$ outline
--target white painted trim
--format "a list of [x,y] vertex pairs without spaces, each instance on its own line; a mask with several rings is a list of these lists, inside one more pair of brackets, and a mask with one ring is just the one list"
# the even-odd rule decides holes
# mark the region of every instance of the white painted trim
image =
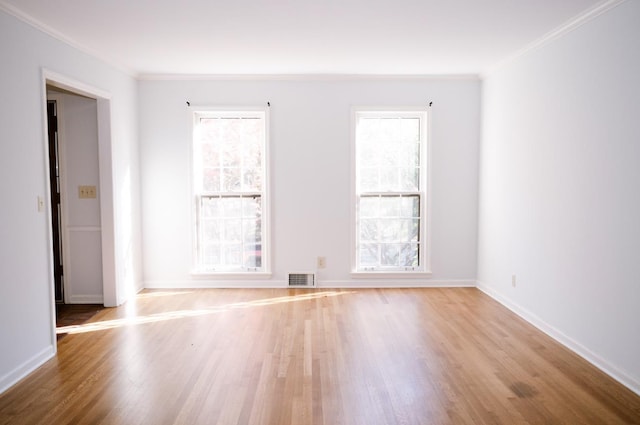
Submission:
[[[190,262],[191,274],[193,275],[197,268],[198,244],[197,228],[198,210],[196,203],[196,197],[194,187],[195,178],[194,151],[194,139],[196,123],[196,115],[195,111],[202,108],[199,106],[192,106],[187,99],[186,102],[185,116],[189,121],[188,127],[190,131],[186,140],[188,140],[188,177],[185,188],[188,195],[188,201],[190,217],[190,231],[188,234],[191,251],[190,254]],[[142,286],[145,287],[144,283]]]
[[477,281],[477,288],[504,306],[529,323],[561,344],[586,360],[606,374],[611,377],[640,396],[640,383],[628,374],[601,357],[570,337],[546,322],[536,315],[516,303],[512,302],[509,297],[505,296],[488,285],[480,281]]
[[[126,294],[120,294],[118,290],[116,269],[117,265],[115,234],[116,236],[115,204],[114,193],[111,129],[111,93],[42,67],[42,88],[44,123],[46,122],[46,86],[49,85],[59,88],[97,100],[98,148],[100,195],[100,206],[102,238],[102,255],[103,293],[104,305],[108,307],[122,304],[125,300]],[[51,326],[53,344],[56,345],[55,322],[55,306],[52,304],[53,309]],[[53,292],[53,261],[51,252],[50,257],[51,274],[49,286]],[[45,124],[43,125],[44,139],[44,146],[47,146],[48,135]],[[48,196],[47,201],[50,206],[51,198],[48,182],[45,182]],[[45,155],[47,175],[45,175],[48,181],[48,155]],[[49,234],[49,243],[51,243],[51,234]],[[48,211],[49,217],[52,212]],[[51,297],[53,303],[53,293]]]
[[423,255],[423,273],[427,273],[431,274],[432,258],[432,213],[433,209],[432,198],[432,177],[434,174],[432,170],[432,136],[432,108],[430,103],[425,112],[426,121],[423,125],[423,130],[426,126],[426,149],[422,149],[421,168],[427,167],[423,180],[423,184],[425,184],[425,195],[424,206],[425,210],[424,217],[425,220],[423,232],[425,252]]
[[53,343],[11,371],[0,378],[0,394],[4,393],[8,389],[16,384],[56,355],[56,344]]
[[349,165],[350,179],[350,185],[349,189],[350,197],[350,203],[349,207],[350,213],[350,224],[349,228],[350,238],[350,265],[352,270],[355,270],[358,259],[357,256],[357,240],[358,236],[357,219],[358,209],[356,185],[357,185],[356,166],[356,128],[358,107],[352,105],[350,112],[350,123],[349,127],[350,139],[350,161]]
[[195,279],[200,279],[213,281],[228,280],[264,280],[268,279],[273,275],[269,272],[222,272],[218,273],[193,271],[190,275]]
[[387,282],[376,279],[367,280],[365,279],[349,280],[340,280],[318,281],[316,287],[323,288],[445,288],[468,287],[475,287],[475,280],[428,280],[400,281],[390,277]]
[[[429,288],[466,287],[475,287],[476,280],[430,280],[398,281],[391,279],[387,282],[379,280],[367,280],[363,279],[353,280],[321,280],[317,279],[315,288]],[[144,289],[179,289],[212,288],[288,288],[287,280],[270,280],[260,281],[238,280],[162,280],[144,281]]]
[[150,81],[301,81],[305,82],[310,81],[423,81],[446,80],[463,80],[476,81],[480,80],[480,74],[370,74],[139,74],[137,80]]
[[555,40],[562,37],[612,9],[627,1],[628,0],[604,0],[571,19],[555,29],[549,32],[540,38],[527,45],[513,54],[496,63],[488,69],[479,74],[479,79],[485,79],[502,68],[531,52],[543,47]]
[[404,272],[400,271],[388,271],[390,272],[382,271],[355,271],[350,273],[350,276],[354,279],[412,279],[429,278],[432,276],[432,272],[428,270],[424,271],[408,271]]
[[262,220],[267,224],[262,228],[261,243],[261,257],[262,273],[267,273],[271,278],[272,266],[272,239],[271,237],[273,225],[272,204],[271,198],[275,192],[271,186],[271,178],[272,160],[271,155],[272,151],[271,146],[271,104],[267,100],[267,105],[264,109],[265,117],[265,140],[262,164],[264,171],[264,191],[265,197],[263,205],[263,213]]
[[119,290],[118,285],[116,238],[117,232],[113,160],[113,147],[111,133],[111,102],[109,97],[102,97],[97,99],[98,148],[99,162],[100,212],[102,233],[101,238],[104,307],[112,307],[120,305],[126,301],[126,292]]
[[[188,184],[189,202],[192,222],[190,235],[191,241],[191,275],[196,278],[200,276],[216,279],[264,279],[270,277],[272,268],[271,259],[271,228],[272,224],[271,203],[272,190],[271,183],[271,137],[270,114],[271,106],[267,100],[263,105],[254,104],[246,106],[238,105],[234,106],[209,104],[210,105],[192,105],[187,102],[187,111],[190,121],[191,133],[189,137],[189,177]],[[262,227],[261,243],[263,248],[262,253],[262,266],[260,271],[254,272],[232,271],[210,272],[198,270],[198,257],[197,244],[198,238],[197,229],[198,213],[196,204],[194,152],[194,133],[199,115],[206,115],[208,111],[213,112],[254,115],[258,113],[264,114],[265,137],[262,164],[264,175],[264,186],[262,192],[263,211],[262,220],[266,225]]]
[[[50,312],[49,318],[50,338],[50,344],[53,348],[53,354],[55,355],[57,348],[56,317],[55,296],[55,283],[53,245],[52,211],[51,204],[52,197],[51,193],[50,176],[48,129],[47,80],[43,69],[41,83],[41,91],[42,119],[41,124],[43,136],[44,186],[45,211],[47,247],[48,283],[47,282],[50,304],[49,302]],[[3,390],[1,384],[0,390]]]
[[[350,113],[350,193],[351,197],[350,204],[350,243],[351,277],[356,278],[364,277],[403,278],[414,276],[419,277],[431,277],[431,207],[431,183],[432,179],[431,162],[431,108],[427,99],[424,105],[402,106],[380,106],[352,105]],[[357,245],[358,241],[358,231],[357,208],[358,202],[356,166],[357,157],[356,146],[356,130],[359,114],[377,113],[383,114],[415,114],[420,116],[421,122],[420,132],[425,134],[421,139],[421,145],[425,145],[426,149],[420,149],[420,183],[421,189],[416,192],[420,194],[421,225],[420,238],[423,247],[420,251],[420,268],[415,271],[403,271],[399,269],[386,271],[380,270],[367,271],[357,269],[358,261]],[[396,194],[401,192],[389,192],[389,194]]]
[[145,289],[199,289],[218,288],[222,289],[231,288],[284,288],[287,286],[285,281],[260,280],[244,280],[238,279],[216,280],[202,278],[204,279],[184,280],[155,280],[145,281],[143,285]]
[[92,295],[88,294],[83,295],[71,295],[69,298],[69,304],[103,304],[103,296],[100,294],[94,294]]
[[43,67],[43,75],[46,80],[48,85],[54,87],[68,91],[72,93],[95,99],[103,98],[104,99],[110,99],[112,95],[108,92],[80,81],[79,81]]
[[138,75],[133,70],[104,55],[98,51],[92,49],[46,24],[19,9],[12,5],[0,0],[0,10],[3,11],[30,26],[59,41],[63,42],[71,47],[98,59],[134,78]]

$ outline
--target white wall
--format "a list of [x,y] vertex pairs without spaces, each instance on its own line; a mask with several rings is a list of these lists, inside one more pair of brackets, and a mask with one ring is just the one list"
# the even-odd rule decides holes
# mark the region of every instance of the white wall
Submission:
[[[478,278],[482,288],[640,393],[640,283],[640,121],[638,117],[640,97],[640,2],[628,1],[545,46],[529,53],[492,74],[483,83],[483,127],[481,143]],[[516,274],[516,288],[511,285],[511,275]]]
[[[190,172],[191,114],[185,101],[197,106],[264,105],[270,101],[273,277],[267,281],[239,283],[257,286],[284,286],[287,272],[314,270],[317,256],[326,256],[327,268],[318,272],[319,286],[475,284],[476,271],[477,175],[479,128],[479,80],[456,80],[304,79],[248,81],[243,79],[222,81],[140,81],[139,92],[143,201],[144,275],[146,287],[234,286],[239,282],[193,279],[191,275],[191,227]],[[432,279],[384,281],[351,280],[350,271],[350,114],[352,105],[395,106],[426,105],[433,100],[431,127],[432,229]]]
[[49,217],[46,211],[38,212],[37,196],[46,197],[48,181],[46,166],[43,67],[111,94],[111,124],[113,167],[113,181],[116,236],[114,250],[119,301],[123,300],[126,292],[139,286],[141,280],[140,249],[139,178],[137,128],[137,82],[129,76],[50,37],[0,10],[0,55],[2,59],[0,70],[0,130],[0,193],[2,205],[0,210],[0,338],[2,345],[0,352],[0,392],[54,354],[52,276]]

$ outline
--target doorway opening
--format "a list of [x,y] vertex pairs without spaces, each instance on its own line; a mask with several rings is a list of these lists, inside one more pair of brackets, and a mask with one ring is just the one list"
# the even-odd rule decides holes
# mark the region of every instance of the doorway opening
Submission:
[[111,132],[110,94],[48,70],[43,70],[43,103],[46,122],[45,151],[49,153],[46,163],[49,181],[48,192],[50,220],[51,302],[51,340],[54,348],[58,339],[56,331],[58,321],[65,325],[82,323],[104,308],[118,305],[116,282],[112,147]]
[[47,119],[49,164],[50,210],[53,263],[53,280],[56,317],[56,327],[82,324],[103,308],[103,296],[101,248],[100,190],[98,168],[97,101],[93,99],[47,85]]

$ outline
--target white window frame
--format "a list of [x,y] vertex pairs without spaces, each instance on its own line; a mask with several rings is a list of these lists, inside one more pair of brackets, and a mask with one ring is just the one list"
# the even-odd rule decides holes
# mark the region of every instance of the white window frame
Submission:
[[[431,170],[430,159],[431,134],[430,114],[426,107],[380,107],[354,106],[351,111],[351,267],[351,277],[356,278],[416,278],[431,277],[431,181],[430,174]],[[420,179],[420,244],[419,267],[395,268],[390,269],[384,268],[376,269],[360,268],[358,255],[359,229],[359,199],[357,174],[357,143],[356,136],[358,121],[363,116],[394,116],[419,117],[421,122]],[[391,194],[399,194],[400,192],[384,192]]]
[[[270,235],[271,229],[270,186],[270,119],[268,107],[252,106],[240,107],[236,106],[230,107],[209,107],[193,107],[190,113],[192,131],[190,142],[190,194],[192,214],[192,269],[191,274],[196,277],[215,278],[263,279],[271,276],[271,250]],[[196,187],[197,167],[195,159],[195,141],[198,119],[209,116],[222,116],[220,115],[237,116],[251,116],[262,115],[265,126],[265,135],[262,159],[263,181],[263,186],[261,194],[262,202],[261,241],[261,265],[260,269],[252,268],[244,268],[215,270],[201,266],[199,260],[199,207],[201,194]]]

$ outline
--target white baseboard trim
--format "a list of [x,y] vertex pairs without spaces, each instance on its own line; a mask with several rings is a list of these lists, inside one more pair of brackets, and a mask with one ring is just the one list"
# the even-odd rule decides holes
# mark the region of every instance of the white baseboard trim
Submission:
[[54,346],[50,345],[37,354],[20,365],[5,375],[0,378],[0,395],[27,376],[51,358],[55,356],[56,351]]
[[400,279],[391,279],[387,280],[378,278],[368,279],[338,280],[330,280],[324,281],[319,278],[317,282],[317,286],[323,288],[437,288],[460,287],[475,287],[476,283],[474,280],[433,280],[429,279],[414,281],[407,281]]
[[103,304],[103,295],[70,295],[68,302],[70,304]]
[[507,308],[532,325],[572,351],[577,354],[602,371],[635,393],[640,395],[640,382],[619,369],[615,366],[551,325],[547,323],[536,315],[525,309],[513,302],[508,298],[481,281],[477,281],[476,286],[480,290]]
[[[476,287],[476,280],[432,280],[428,279],[416,281],[404,281],[401,279],[388,279],[390,280],[372,279],[336,280],[323,280],[318,276],[316,283],[316,288],[419,288],[442,287]],[[169,281],[144,281],[144,287],[148,289],[172,289],[227,288],[288,288],[286,280],[266,280],[262,281],[250,280],[211,280],[197,279],[199,280]]]
[[286,287],[286,281],[274,281],[240,280],[230,279],[220,280],[198,279],[192,280],[157,280],[145,281],[143,287],[146,289],[203,289],[216,288],[223,289],[244,288],[248,289],[253,288],[282,288]]

